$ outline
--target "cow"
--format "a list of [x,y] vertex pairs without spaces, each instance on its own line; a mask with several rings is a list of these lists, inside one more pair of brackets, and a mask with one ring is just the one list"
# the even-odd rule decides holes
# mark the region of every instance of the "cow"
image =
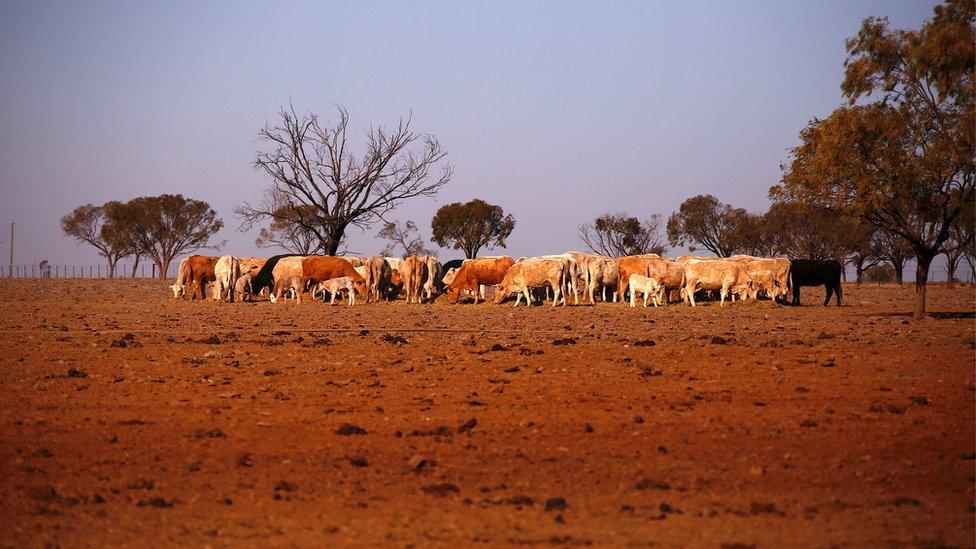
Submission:
[[252,275],[248,273],[244,273],[237,280],[235,287],[235,293],[239,296],[242,301],[249,301],[252,294],[252,287],[251,285]]
[[683,284],[685,266],[684,263],[672,260],[666,260],[667,269],[667,273],[661,285],[660,291],[661,295],[660,300],[667,304],[671,304],[673,292],[678,292],[679,301]]
[[378,301],[382,298],[391,299],[390,289],[392,285],[392,270],[388,262],[383,257],[370,257],[363,260],[363,265],[364,273],[361,273],[365,279],[368,290],[366,297],[367,302],[373,300]]
[[[567,263],[569,278],[567,282],[567,288],[574,298],[574,304],[579,305],[577,286],[580,277],[579,264],[571,251],[566,253],[555,255],[547,255],[541,256],[537,259],[552,259],[561,260]],[[565,300],[566,293],[563,291],[563,299]],[[553,290],[555,294],[555,288]]]
[[171,287],[174,295],[174,299],[181,299],[185,292],[185,285],[189,279],[190,273],[190,269],[187,256],[181,260],[178,269],[175,283]]
[[467,260],[460,267],[454,279],[446,290],[449,303],[454,304],[458,302],[462,291],[469,291],[474,293],[475,304],[478,303],[480,285],[495,285],[501,282],[509,268],[514,264],[514,260],[506,255],[499,257],[486,257]]
[[514,293],[516,297],[515,307],[519,304],[524,293],[527,306],[531,305],[532,301],[529,290],[535,288],[551,287],[553,291],[553,307],[557,306],[561,300],[565,307],[566,303],[565,297],[571,274],[570,263],[561,257],[544,257],[522,260],[514,264],[508,269],[501,282],[495,296],[494,303],[501,304],[507,296]]
[[356,292],[355,282],[351,277],[345,276],[328,280],[318,283],[313,295],[321,291],[323,294],[323,302],[325,291],[331,295],[330,305],[334,305],[336,297],[341,291],[346,291],[348,295],[348,304],[351,306],[356,304]]
[[288,293],[293,293],[298,304],[302,303],[302,294],[304,290],[304,286],[300,275],[288,275],[290,276],[278,278],[275,282],[274,287],[270,293],[269,299],[272,303],[276,303],[280,299]]
[[744,265],[759,289],[763,290],[770,299],[777,300],[781,297],[787,296],[789,283],[790,261],[784,258],[764,258],[745,255],[734,255],[729,258],[738,261]]
[[215,278],[214,291],[214,300],[221,301],[226,297],[228,302],[233,302],[237,279],[240,275],[240,265],[238,260],[234,257],[230,255],[220,256],[214,267]]
[[181,261],[177,282],[172,287],[175,298],[181,298],[185,293],[187,283],[191,288],[191,300],[199,297],[202,301],[205,297],[205,284],[215,281],[214,267],[217,261],[217,257],[194,254]]
[[329,256],[310,256],[302,259],[302,279],[301,288],[311,288],[320,282],[345,276],[352,278],[354,287],[361,295],[365,295],[367,291],[365,280],[355,269],[349,261],[341,258]]
[[449,286],[454,280],[460,268],[451,268],[446,270],[442,278],[442,282],[445,287]]
[[267,260],[263,258],[253,257],[237,257],[240,264],[240,269],[241,275],[249,274],[252,278],[256,276]]
[[[273,256],[264,261],[257,273],[252,276],[252,292],[259,295],[265,288],[272,289],[277,277],[283,277],[285,273],[301,275],[301,259],[306,256],[293,254],[284,254]],[[290,258],[299,258],[297,261],[297,269],[295,260]],[[283,264],[279,267],[279,263]]]
[[617,293],[621,301],[625,300],[630,275],[636,273],[644,276],[648,276],[648,265],[655,260],[660,260],[660,255],[651,253],[653,254],[646,254],[627,256],[618,259]]
[[826,295],[823,305],[828,306],[832,293],[836,293],[836,306],[840,307],[842,303],[842,293],[841,280],[842,266],[839,261],[831,260],[794,259],[790,261],[789,278],[789,285],[793,292],[792,305],[800,305],[800,286],[817,286],[824,285],[826,289]]
[[404,289],[407,303],[422,303],[423,299],[423,288],[425,280],[428,278],[428,269],[425,257],[409,256],[402,261],[400,271],[403,278]]
[[436,294],[440,293],[442,289],[440,284],[442,265],[436,257],[427,255],[422,258],[425,263],[426,271],[426,278],[423,284],[423,289],[424,299],[433,300]]
[[636,294],[639,292],[643,294],[643,307],[647,307],[648,299],[650,296],[654,305],[657,308],[662,286],[655,279],[634,273],[630,275],[628,282],[630,290],[630,299],[629,304],[632,309],[636,306]]
[[739,262],[725,259],[721,260],[698,260],[692,259],[684,262],[684,278],[683,289],[684,297],[693,308],[695,304],[694,293],[699,290],[718,290],[720,294],[720,305],[724,305],[725,298],[731,293],[733,302],[736,295],[754,298],[756,292],[753,280],[749,276],[747,271]]

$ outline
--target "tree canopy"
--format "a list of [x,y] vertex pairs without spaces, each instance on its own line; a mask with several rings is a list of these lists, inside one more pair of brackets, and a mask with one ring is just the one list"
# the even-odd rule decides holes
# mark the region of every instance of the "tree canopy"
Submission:
[[505,247],[505,241],[515,228],[515,220],[512,215],[505,215],[503,208],[478,199],[474,199],[466,203],[454,203],[443,206],[437,211],[431,222],[432,234],[432,241],[439,246],[462,250],[467,258],[475,258],[481,248]]
[[594,252],[613,257],[651,253],[663,254],[667,248],[660,232],[661,218],[660,214],[653,214],[646,221],[642,221],[635,217],[631,217],[624,213],[605,214],[595,219],[592,223],[581,225],[579,229],[580,237],[587,247]]

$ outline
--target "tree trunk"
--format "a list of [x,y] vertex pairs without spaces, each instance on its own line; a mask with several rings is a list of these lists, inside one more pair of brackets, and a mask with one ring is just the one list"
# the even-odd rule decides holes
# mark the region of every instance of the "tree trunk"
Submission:
[[947,260],[946,264],[947,282],[947,288],[954,288],[955,280],[955,276],[958,265],[961,256],[957,254],[946,253]]
[[917,252],[916,257],[917,262],[916,277],[916,287],[914,319],[923,319],[926,315],[926,293],[929,269],[934,256],[931,252],[926,251],[924,252]]
[[108,278],[114,278],[115,276],[116,267],[117,263],[117,259],[108,258]]
[[856,277],[855,285],[860,285],[862,281],[862,278],[864,270],[864,258],[860,258],[855,261]]
[[137,274],[137,271],[141,257],[139,254],[135,255],[131,276],[133,278],[135,278]]
[[157,264],[159,268],[159,279],[166,279],[168,271],[169,266],[173,258],[162,258]]
[[894,270],[895,275],[895,279],[899,285],[903,285],[904,261],[895,260],[891,260],[891,264]]

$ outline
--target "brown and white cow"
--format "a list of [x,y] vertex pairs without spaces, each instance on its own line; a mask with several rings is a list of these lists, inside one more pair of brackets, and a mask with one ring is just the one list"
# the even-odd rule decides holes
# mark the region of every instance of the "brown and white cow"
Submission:
[[666,276],[667,270],[666,261],[662,260],[658,254],[645,254],[621,257],[618,262],[618,285],[617,292],[621,301],[624,301],[628,288],[630,275],[637,274],[654,278],[660,282]]
[[565,297],[571,275],[570,263],[561,257],[527,258],[515,263],[509,268],[499,285],[494,301],[498,305],[509,295],[516,294],[515,307],[519,304],[524,294],[527,306],[532,304],[530,289],[538,289],[550,286],[553,292],[553,308],[561,302],[566,305]]
[[194,254],[181,261],[176,284],[171,287],[174,293],[174,297],[178,299],[183,297],[186,292],[186,286],[189,285],[191,290],[191,299],[205,299],[205,284],[215,281],[214,268],[218,257]]
[[367,292],[365,279],[358,273],[350,262],[341,258],[330,256],[310,256],[302,259],[302,281],[301,288],[313,288],[320,282],[345,276],[351,277],[357,292],[364,296]]
[[646,309],[649,296],[651,298],[655,307],[658,307],[662,287],[656,279],[637,274],[630,274],[628,286],[630,291],[630,299],[629,304],[631,308],[636,307],[636,294],[639,293],[643,294],[643,305]]
[[740,262],[728,259],[710,260],[699,260],[692,259],[684,262],[684,284],[683,293],[690,306],[695,306],[694,293],[699,290],[718,290],[720,294],[720,305],[724,305],[725,298],[731,294],[734,302],[736,294],[745,298],[755,298],[756,289],[753,281],[745,268]]
[[480,285],[495,285],[501,283],[507,271],[515,262],[511,257],[505,256],[498,257],[485,257],[466,260],[459,269],[454,279],[447,287],[448,302],[452,304],[457,303],[463,290],[474,293],[475,304],[478,303]]

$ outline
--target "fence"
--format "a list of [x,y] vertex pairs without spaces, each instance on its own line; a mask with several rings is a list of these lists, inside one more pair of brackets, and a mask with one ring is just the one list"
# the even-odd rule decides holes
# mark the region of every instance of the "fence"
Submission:
[[[17,278],[109,278],[110,271],[107,265],[71,265],[34,264],[30,265],[0,265],[0,278],[12,277]],[[157,278],[158,270],[155,264],[140,263],[133,274],[133,264],[117,264],[114,278]]]

